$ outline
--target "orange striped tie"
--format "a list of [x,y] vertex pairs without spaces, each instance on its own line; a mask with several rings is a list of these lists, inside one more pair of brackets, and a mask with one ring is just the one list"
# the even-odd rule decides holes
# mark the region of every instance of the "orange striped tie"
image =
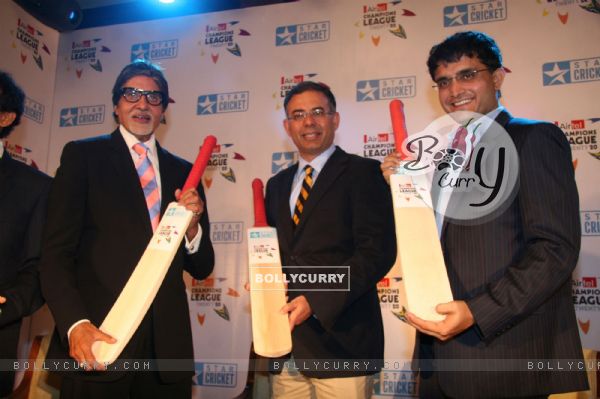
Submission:
[[305,175],[300,192],[295,207],[293,215],[293,219],[294,225],[298,225],[300,221],[300,216],[303,211],[304,205],[307,199],[313,184],[312,174],[314,169],[310,165],[306,165],[304,169]]
[[155,231],[159,223],[160,211],[160,197],[154,169],[147,155],[148,148],[143,143],[138,143],[133,146],[134,151],[139,155],[139,157],[135,164],[137,171],[145,197],[151,223],[153,231]]

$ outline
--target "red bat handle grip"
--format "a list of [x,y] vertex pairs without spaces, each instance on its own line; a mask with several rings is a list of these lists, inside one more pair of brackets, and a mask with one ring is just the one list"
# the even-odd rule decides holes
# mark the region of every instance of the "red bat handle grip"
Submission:
[[253,198],[254,206],[254,214],[255,222],[254,227],[264,227],[268,226],[266,220],[266,216],[264,200],[263,191],[263,183],[260,179],[256,178],[252,181]]
[[401,146],[404,141],[408,136],[406,127],[404,111],[403,107],[403,103],[397,99],[393,99],[389,105],[393,131],[395,140],[396,151],[400,153],[402,161],[408,159],[409,157],[403,150]]
[[183,187],[182,193],[191,188],[196,188],[200,182],[202,176],[216,144],[217,140],[213,135],[206,136],[195,161]]

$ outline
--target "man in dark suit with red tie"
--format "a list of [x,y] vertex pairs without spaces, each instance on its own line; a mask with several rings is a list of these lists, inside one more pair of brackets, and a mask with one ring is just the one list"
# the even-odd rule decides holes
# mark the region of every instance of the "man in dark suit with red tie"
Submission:
[[[286,116],[284,128],[298,149],[299,162],[269,179],[266,192],[266,209],[269,224],[277,228],[284,273],[301,274],[306,271],[302,266],[324,266],[323,272],[344,270],[348,278],[343,286],[350,289],[334,291],[292,281],[288,285],[289,301],[282,311],[288,312],[293,344],[292,360],[287,362],[281,373],[271,375],[274,398],[305,398],[315,394],[321,398],[367,398],[371,396],[373,384],[372,376],[379,368],[378,362],[383,356],[383,327],[376,286],[377,282],[387,273],[395,260],[395,243],[390,193],[379,171],[378,162],[347,153],[333,144],[335,132],[339,126],[340,116],[336,109],[335,97],[326,85],[314,82],[301,82],[288,93],[284,102]],[[368,366],[334,369],[334,360],[354,363],[354,359],[370,361]],[[306,364],[321,361],[321,367],[302,368],[298,374],[293,368],[294,360]]]
[[[420,398],[544,398],[553,393],[586,390],[586,371],[574,368],[562,371],[555,370],[582,359],[582,352],[571,294],[571,274],[579,257],[580,239],[579,205],[569,144],[561,130],[551,123],[514,118],[499,103],[500,91],[505,75],[499,48],[492,38],[480,32],[458,32],[431,49],[428,64],[430,74],[437,87],[441,107],[449,114],[461,111],[469,111],[484,115],[505,130],[505,137],[514,145],[519,167],[514,193],[489,216],[464,221],[447,212],[437,219],[445,262],[455,301],[437,305],[437,312],[446,316],[441,322],[425,321],[409,313],[408,320],[419,331],[415,353],[420,369]],[[475,154],[489,139],[492,129],[475,132],[467,126],[465,141],[473,144]],[[473,205],[456,189],[450,196],[447,209],[454,211]],[[386,157],[382,167],[385,176],[389,176],[398,163],[397,154]],[[555,371],[531,369],[530,364],[544,360]],[[471,167],[476,169],[478,160],[471,159]]]
[[[169,102],[168,84],[159,68],[145,61],[137,61],[123,68],[113,87],[114,114],[120,125],[112,134],[68,143],[64,149],[49,198],[49,209],[40,268],[43,291],[56,323],[56,330],[48,355],[48,359],[73,359],[86,364],[89,372],[64,372],[60,397],[82,398],[174,397],[189,398],[191,394],[191,378],[193,374],[193,352],[189,312],[182,272],[186,269],[195,279],[203,279],[211,273],[214,261],[214,253],[209,237],[209,222],[202,187],[179,192],[191,168],[190,164],[163,149],[153,136],[162,119]],[[95,361],[91,348],[94,341],[114,342],[112,338],[98,329],[134,270],[152,235],[157,219],[157,211],[164,212],[168,204],[176,199],[195,214],[186,232],[185,242],[179,249],[148,312],[119,359],[156,359],[152,370],[145,372],[125,372],[120,368],[100,372],[89,370]],[[165,360],[183,360],[170,365]]]
[[[0,359],[16,359],[20,327],[22,318],[32,313],[43,304],[37,269],[39,259],[42,230],[46,209],[46,202],[51,180],[48,176],[12,158],[8,153],[2,142],[19,123],[24,110],[25,95],[8,74],[0,70]],[[0,374],[0,398],[12,391],[14,376],[14,371],[2,370]]]

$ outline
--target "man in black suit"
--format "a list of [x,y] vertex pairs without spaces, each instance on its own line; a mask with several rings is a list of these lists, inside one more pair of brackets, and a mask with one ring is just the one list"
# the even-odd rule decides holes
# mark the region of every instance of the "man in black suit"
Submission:
[[[420,369],[420,396],[424,398],[481,398],[546,397],[552,393],[585,390],[587,386],[585,371],[567,365],[583,358],[571,293],[571,274],[576,265],[580,246],[579,204],[569,144],[561,130],[551,123],[514,118],[499,103],[500,91],[505,75],[499,48],[492,38],[480,32],[458,32],[431,49],[428,64],[430,75],[436,84],[441,105],[448,114],[463,111],[475,112],[493,120],[506,131],[506,138],[513,143],[518,159],[518,180],[513,194],[490,215],[466,221],[447,213],[438,218],[440,237],[454,301],[436,306],[437,312],[446,316],[442,322],[425,321],[409,313],[408,320],[419,331],[415,353]],[[476,155],[494,129],[476,130],[467,125],[465,142],[470,142]],[[450,196],[446,209],[454,211],[473,205],[456,189]],[[386,177],[398,163],[397,154],[387,157],[381,167]],[[548,361],[540,371],[538,360]],[[478,159],[471,159],[471,164],[476,170]],[[438,184],[437,175],[432,184]],[[555,371],[561,367],[566,371]]]
[[[395,257],[395,244],[390,193],[378,169],[378,162],[348,154],[332,143],[340,121],[334,96],[328,87],[321,83],[303,82],[294,87],[287,95],[284,102],[286,116],[284,128],[298,149],[300,158],[298,163],[274,176],[268,181],[266,193],[266,210],[269,224],[277,228],[284,272],[289,274],[306,272],[300,266],[330,266],[322,272],[347,270],[337,266],[349,266],[349,291],[318,290],[319,286],[302,285],[294,280],[288,284],[289,301],[281,311],[288,313],[293,343],[292,358],[297,362],[287,361],[282,373],[272,375],[273,397],[290,398],[310,398],[311,392],[321,398],[367,398],[372,394],[373,376],[380,366],[377,360],[383,357],[383,327],[376,286],[392,265]],[[350,361],[359,359],[370,361],[369,365],[335,370],[335,361]],[[287,366],[302,364],[300,375]],[[312,361],[322,361],[317,367]]]
[[[2,142],[19,123],[24,110],[24,93],[7,73],[0,71],[0,359],[15,359],[17,355],[17,348],[22,318],[31,314],[43,304],[39,283],[37,265],[39,261],[40,245],[48,192],[51,180],[48,176],[10,157]],[[12,391],[14,376],[14,371],[0,371],[0,398]]]
[[[193,371],[193,352],[189,313],[182,272],[186,269],[195,279],[203,279],[211,273],[214,262],[214,253],[209,237],[209,223],[202,187],[180,192],[192,165],[164,150],[155,139],[154,132],[159,125],[169,102],[168,84],[158,67],[138,60],[123,69],[115,83],[112,94],[114,110],[119,126],[112,134],[68,143],[64,149],[49,198],[49,211],[44,237],[40,270],[43,291],[56,323],[56,330],[48,355],[52,359],[66,359],[70,356],[80,363],[86,362],[88,372],[95,361],[91,348],[95,341],[115,342],[112,338],[98,329],[134,270],[153,233],[152,211],[147,205],[158,197],[146,196],[138,176],[143,156],[135,150],[141,142],[148,149],[147,157],[155,174],[152,185],[160,195],[160,214],[164,212],[168,204],[176,199],[195,214],[186,232],[185,243],[180,247],[148,312],[119,359],[156,359],[157,368],[149,372],[123,372],[121,367],[117,371],[64,373],[60,397],[125,397],[190,397]],[[182,359],[175,364],[168,364],[165,359]]]

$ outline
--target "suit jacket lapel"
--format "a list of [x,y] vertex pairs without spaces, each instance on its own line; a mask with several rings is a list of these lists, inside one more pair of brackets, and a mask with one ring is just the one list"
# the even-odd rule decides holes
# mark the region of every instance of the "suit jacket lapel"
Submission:
[[121,183],[117,189],[122,190],[124,200],[133,202],[131,208],[140,220],[141,225],[145,228],[150,236],[153,234],[145,198],[130,152],[118,128],[111,135],[110,145],[113,149],[110,152],[109,158],[114,170],[115,182]]
[[298,225],[295,229],[295,233],[298,233],[303,227],[320,200],[332,185],[345,168],[347,160],[347,154],[337,146],[336,149],[324,166],[311,190],[306,202]]
[[170,202],[174,197],[174,193],[177,188],[181,189],[182,187],[177,187],[177,178],[176,169],[172,163],[172,159],[168,155],[166,151],[156,141],[157,154],[159,161],[159,166],[161,181],[161,215],[164,213]]
[[277,220],[279,221],[277,227],[281,237],[285,238],[285,243],[279,243],[282,245],[287,245],[287,248],[291,248],[291,244],[294,233],[294,227],[291,216],[291,212],[289,202],[293,180],[294,177],[298,169],[298,165],[297,163],[286,170],[286,173],[283,177],[282,182],[281,193],[279,199]]
[[11,163],[15,162],[10,156],[5,147],[3,156],[0,159],[0,200],[12,189],[13,185],[11,181],[13,172]]
[[[509,124],[511,119],[512,119],[512,115],[508,111],[504,109],[496,116],[495,122],[504,128]],[[448,220],[445,216],[443,222],[441,233],[440,237],[443,243],[444,239],[448,225]],[[478,141],[478,146],[485,140],[485,134],[479,142]],[[449,200],[447,210],[451,206],[452,194]],[[477,148],[474,148],[472,153],[473,155],[477,154]],[[471,167],[474,167],[473,162],[474,164],[475,159],[471,159]]]

